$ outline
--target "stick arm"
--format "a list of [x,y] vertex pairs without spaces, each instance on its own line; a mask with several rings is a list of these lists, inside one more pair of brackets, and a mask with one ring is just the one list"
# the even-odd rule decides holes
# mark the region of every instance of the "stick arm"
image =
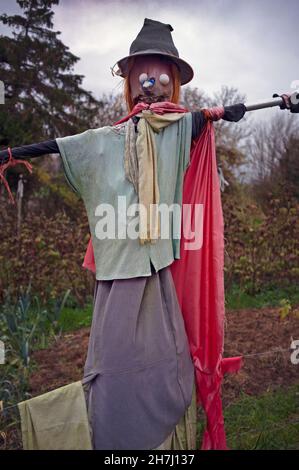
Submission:
[[251,111],[268,108],[278,106],[283,110],[285,109],[289,109],[291,113],[299,113],[299,93],[296,89],[296,91],[292,93],[285,93],[281,95],[275,94],[273,96],[274,99],[253,104],[245,104],[246,108],[246,111]]
[[278,106],[282,106],[284,102],[282,98],[276,98],[269,101],[265,101],[258,103],[253,104],[249,104],[245,103],[246,111],[246,112],[251,111],[273,107]]
[[[56,153],[60,154],[58,146],[55,139],[53,140],[49,140],[38,143],[16,147],[11,148],[12,156],[15,158],[22,159],[33,158],[45,155],[46,154],[51,154]],[[0,164],[8,162],[8,150],[6,149],[1,151],[0,152]]]

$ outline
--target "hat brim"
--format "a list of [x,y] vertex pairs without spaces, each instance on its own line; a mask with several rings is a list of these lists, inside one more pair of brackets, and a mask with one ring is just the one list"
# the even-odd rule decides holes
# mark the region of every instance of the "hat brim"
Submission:
[[123,58],[117,62],[117,64],[120,70],[119,76],[126,78],[128,74],[128,64],[131,57],[147,55],[157,55],[169,58],[177,65],[180,71],[181,81],[181,85],[186,84],[191,81],[194,75],[194,71],[190,65],[182,59],[170,54],[158,52],[155,50],[146,50],[148,51],[137,52]]

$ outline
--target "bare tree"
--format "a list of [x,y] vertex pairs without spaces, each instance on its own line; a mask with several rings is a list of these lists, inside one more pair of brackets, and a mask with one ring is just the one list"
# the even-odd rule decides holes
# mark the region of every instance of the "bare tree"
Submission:
[[272,119],[268,122],[259,123],[253,127],[252,134],[252,138],[248,145],[249,155],[249,160],[254,171],[253,184],[258,197],[264,199],[270,194],[281,192],[282,189],[289,194],[292,193],[295,197],[299,197],[299,127],[298,120],[294,115],[282,113],[274,115]]

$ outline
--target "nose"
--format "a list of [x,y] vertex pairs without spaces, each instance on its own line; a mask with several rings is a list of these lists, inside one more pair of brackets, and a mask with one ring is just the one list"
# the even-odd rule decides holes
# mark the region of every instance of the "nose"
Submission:
[[156,78],[152,77],[151,78],[146,80],[142,83],[142,87],[144,91],[151,90],[153,87],[155,83],[155,79]]

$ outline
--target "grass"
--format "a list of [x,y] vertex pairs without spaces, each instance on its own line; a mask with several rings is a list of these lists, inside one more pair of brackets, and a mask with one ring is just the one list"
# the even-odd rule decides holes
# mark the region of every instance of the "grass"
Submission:
[[59,325],[62,329],[62,331],[69,331],[78,329],[84,327],[90,327],[92,319],[92,305],[90,304],[83,308],[76,308],[66,307],[63,309],[59,319]]
[[[253,308],[259,308],[271,306],[279,306],[279,302],[283,299],[288,299],[292,305],[299,303],[299,290],[297,286],[292,286],[282,289],[283,288],[278,289],[270,288],[255,295],[250,295],[235,286],[230,291],[226,293],[226,308],[232,310],[232,309]],[[88,303],[83,309],[78,307],[65,307],[62,311],[59,321],[62,331],[69,331],[78,329],[84,327],[88,327],[91,325],[93,305]]]
[[291,305],[299,304],[299,288],[295,285],[290,285],[292,286],[282,288],[276,287],[272,287],[266,288],[262,291],[254,295],[251,295],[243,291],[237,286],[233,286],[233,288],[226,292],[226,309],[232,310],[234,309],[257,308],[270,307],[279,306],[279,302],[284,299],[288,299]]
[[[270,450],[299,449],[299,384],[284,390],[279,390],[266,393],[257,397],[247,396],[245,395],[236,402],[232,404],[224,410],[224,415],[228,449],[234,450]],[[199,430],[201,436],[202,430],[202,424]]]
[[[226,309],[233,310],[233,309],[254,308],[261,308],[265,307],[280,306],[279,302],[283,299],[288,299],[291,305],[299,304],[299,289],[296,285],[284,288],[268,288],[255,295],[251,295],[241,290],[238,286],[234,286],[231,290],[226,293]],[[93,305],[90,303],[83,308],[67,306],[62,311],[59,321],[62,331],[69,331],[78,329],[84,327],[88,327],[91,325]]]

